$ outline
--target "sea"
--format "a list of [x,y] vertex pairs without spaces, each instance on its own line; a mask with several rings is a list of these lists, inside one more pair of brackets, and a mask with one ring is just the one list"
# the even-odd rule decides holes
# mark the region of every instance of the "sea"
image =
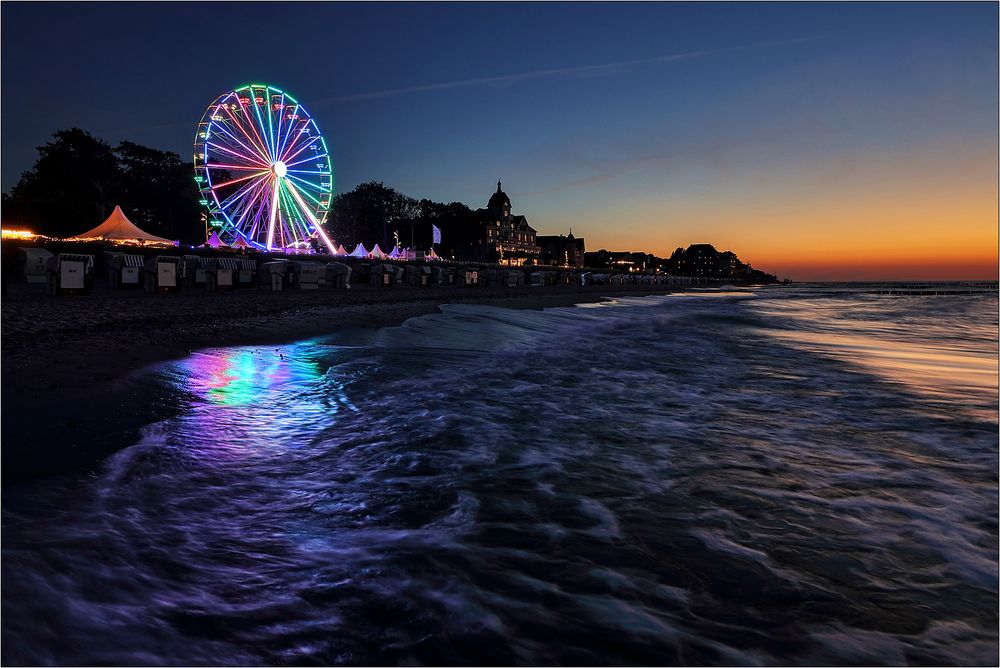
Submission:
[[998,294],[883,296],[860,284],[799,284],[609,299],[601,303],[532,311],[454,303],[393,328],[347,332],[288,345],[207,349],[146,370],[129,380],[158,414],[116,453],[79,471],[8,485],[3,491],[2,568],[2,660],[4,664],[220,665],[998,665]]

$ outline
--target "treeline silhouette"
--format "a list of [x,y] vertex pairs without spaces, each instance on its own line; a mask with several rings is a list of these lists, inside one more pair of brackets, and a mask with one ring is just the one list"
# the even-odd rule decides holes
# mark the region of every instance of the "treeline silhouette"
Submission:
[[[85,232],[104,221],[117,204],[136,225],[156,235],[193,245],[205,242],[205,223],[191,163],[177,154],[124,141],[115,146],[76,127],[55,132],[52,141],[38,148],[38,160],[1,199],[4,225],[25,227],[37,233],[55,237],[68,237]],[[432,224],[441,229],[444,243],[436,248],[447,253],[460,244],[473,243],[479,214],[461,202],[443,203],[410,197],[373,180],[333,198],[330,216],[325,227],[333,240],[351,249],[358,243],[390,249],[394,245],[397,233],[401,245],[428,248],[432,240]]]
[[103,222],[118,204],[134,223],[152,234],[193,244],[205,241],[198,191],[193,179],[192,165],[175,153],[157,150],[124,140],[115,147],[83,130],[75,128],[55,132],[52,141],[38,148],[39,158],[2,199],[4,225],[22,225],[38,233],[58,237],[67,237],[82,233]]

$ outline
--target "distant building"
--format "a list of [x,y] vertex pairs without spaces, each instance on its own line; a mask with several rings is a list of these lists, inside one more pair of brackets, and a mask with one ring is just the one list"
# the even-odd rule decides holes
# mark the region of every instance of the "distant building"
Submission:
[[575,238],[571,230],[568,236],[561,235],[551,236],[537,236],[537,243],[540,248],[540,256],[539,263],[549,265],[579,267],[584,267],[585,244],[583,238]]
[[735,279],[747,277],[750,268],[739,261],[738,257],[731,251],[720,252],[710,244],[692,244],[687,249],[679,248],[675,250],[667,264],[668,273],[686,276],[712,278]]
[[643,272],[652,267],[653,256],[649,254],[640,252],[619,252],[602,249],[595,252],[588,252],[584,254],[585,266],[589,268],[602,269],[631,273]]
[[540,249],[537,243],[537,231],[528,224],[525,215],[511,215],[511,202],[498,180],[497,190],[490,198],[485,209],[480,209],[475,212],[474,228],[472,232],[473,240],[455,251],[458,259],[514,265],[521,265],[527,262],[537,262],[540,254]]

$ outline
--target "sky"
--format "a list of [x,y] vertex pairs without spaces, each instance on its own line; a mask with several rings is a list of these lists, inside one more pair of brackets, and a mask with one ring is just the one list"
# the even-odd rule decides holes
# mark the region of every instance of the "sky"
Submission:
[[702,242],[733,251],[757,268],[799,280],[996,278],[998,262],[998,5],[994,3],[407,3],[5,3],[0,8],[0,71],[2,78],[0,186],[6,193],[56,130],[76,125],[114,144],[124,139],[190,156],[197,121],[218,94],[249,82],[270,83],[294,95],[316,119],[332,154],[336,193],[374,179],[414,197],[484,206],[500,178],[514,208],[541,234],[573,233],[585,238],[587,249],[641,250],[667,256],[677,247]]

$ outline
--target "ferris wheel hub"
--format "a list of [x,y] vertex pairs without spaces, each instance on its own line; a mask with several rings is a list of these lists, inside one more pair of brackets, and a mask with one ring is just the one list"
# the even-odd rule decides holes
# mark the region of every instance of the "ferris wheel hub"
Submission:
[[272,173],[279,178],[284,178],[287,172],[287,167],[284,162],[279,160],[273,163],[271,167]]

